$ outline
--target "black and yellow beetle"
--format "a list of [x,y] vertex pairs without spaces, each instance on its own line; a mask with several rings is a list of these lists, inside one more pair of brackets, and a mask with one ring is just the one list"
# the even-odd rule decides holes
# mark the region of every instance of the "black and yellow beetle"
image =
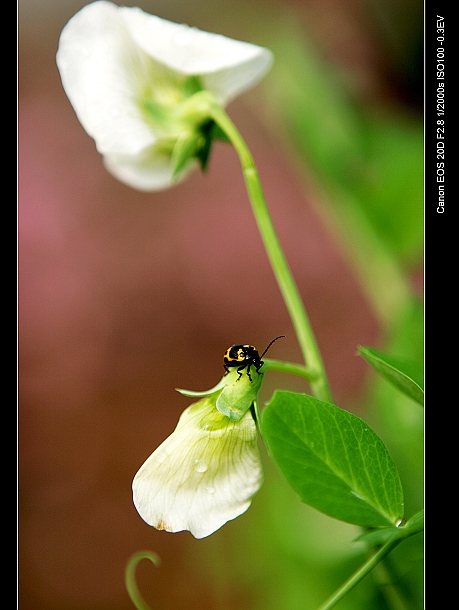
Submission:
[[258,374],[263,364],[262,358],[268,350],[271,345],[278,339],[285,336],[282,335],[277,337],[270,342],[260,357],[257,349],[253,346],[246,344],[235,344],[228,348],[223,357],[223,365],[227,375],[229,372],[229,367],[238,367],[237,370],[238,376],[237,381],[241,378],[243,369],[247,368],[247,375],[251,383],[252,382],[252,378],[250,374],[250,368],[253,366]]

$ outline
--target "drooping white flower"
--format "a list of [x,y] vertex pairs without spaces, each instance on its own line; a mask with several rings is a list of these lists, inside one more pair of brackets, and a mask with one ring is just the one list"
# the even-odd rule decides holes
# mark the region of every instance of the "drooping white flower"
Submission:
[[191,405],[182,414],[175,430],[154,452],[138,471],[133,481],[133,499],[138,512],[147,523],[158,529],[173,532],[188,530],[197,538],[206,537],[231,520],[245,512],[251,504],[251,499],[261,486],[263,475],[257,444],[257,429],[250,410],[236,422],[216,409],[217,392]]
[[[261,47],[165,20],[146,13],[135,7],[120,7],[108,1],[97,1],[81,9],[65,26],[60,37],[57,62],[64,88],[83,127],[94,140],[108,170],[121,181],[140,190],[153,190],[165,188],[187,173],[206,152],[206,131],[209,121],[196,95],[203,91],[210,92],[221,105],[225,105],[236,96],[255,85],[271,67],[272,53]],[[176,164],[170,163],[173,155],[180,157]]]

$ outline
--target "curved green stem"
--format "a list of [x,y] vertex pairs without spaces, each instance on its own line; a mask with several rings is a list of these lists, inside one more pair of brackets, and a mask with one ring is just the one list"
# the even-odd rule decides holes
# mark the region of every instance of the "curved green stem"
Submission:
[[161,562],[159,556],[150,551],[145,550],[143,551],[139,551],[133,554],[128,561],[125,572],[125,582],[127,591],[132,602],[137,610],[151,610],[150,608],[141,595],[137,586],[135,575],[135,571],[138,563],[143,559],[149,559],[157,568]]
[[287,373],[295,375],[300,376],[309,381],[309,382],[313,382],[317,379],[318,375],[316,372],[311,370],[307,367],[294,363],[283,361],[265,358],[263,372],[268,371],[274,371]]
[[286,260],[273,225],[253,158],[245,142],[234,124],[218,103],[210,103],[210,116],[226,135],[234,147],[239,157],[251,205],[269,260],[288,311],[307,367],[316,378],[310,381],[311,390],[315,397],[326,402],[332,402],[331,394],[324,366],[310,322],[306,312],[298,289]]

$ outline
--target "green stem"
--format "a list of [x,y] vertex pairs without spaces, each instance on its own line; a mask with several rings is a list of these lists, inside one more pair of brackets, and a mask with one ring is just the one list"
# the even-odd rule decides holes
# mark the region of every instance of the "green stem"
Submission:
[[330,610],[347,594],[378,564],[400,543],[408,537],[421,533],[424,528],[424,511],[422,510],[416,514],[404,525],[396,528],[389,539],[385,542],[377,552],[373,555],[323,604],[317,610]]
[[265,358],[263,371],[274,371],[287,373],[303,377],[305,379],[311,382],[315,381],[317,378],[317,373],[302,365],[294,363],[284,361],[269,359]]
[[394,537],[387,542],[356,571],[327,601],[318,608],[318,610],[330,610],[356,586],[371,570],[395,548],[404,538]]
[[161,562],[159,556],[150,551],[145,550],[143,551],[139,551],[133,554],[128,561],[125,572],[125,582],[127,591],[132,602],[137,610],[151,610],[148,605],[142,597],[137,586],[135,575],[135,571],[138,564],[142,559],[149,559],[157,568]]
[[245,142],[233,122],[219,104],[213,103],[210,108],[210,114],[213,119],[226,135],[234,147],[239,157],[251,205],[269,260],[288,311],[307,367],[317,377],[310,381],[311,390],[315,397],[326,402],[332,402],[331,394],[326,373],[313,331],[296,284],[286,260],[273,225],[253,158]]

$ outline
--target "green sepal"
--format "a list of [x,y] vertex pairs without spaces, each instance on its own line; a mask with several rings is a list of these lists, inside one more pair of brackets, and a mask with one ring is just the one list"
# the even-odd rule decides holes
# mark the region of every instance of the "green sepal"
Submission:
[[176,391],[185,396],[192,397],[201,397],[208,396],[215,393],[220,390],[225,386],[227,381],[226,376],[224,376],[218,383],[217,385],[210,389],[205,391],[194,391],[178,388],[176,388]]
[[196,158],[199,144],[201,137],[199,133],[191,132],[185,130],[181,132],[176,141],[173,148],[170,161],[171,163],[172,174],[173,178],[177,177],[189,162]]
[[195,132],[183,131],[178,137],[174,145],[171,156],[171,164],[173,177],[176,178],[189,162],[195,159],[199,162],[202,171],[204,172],[207,168],[213,141],[215,137],[215,131],[216,124],[212,121],[207,121]]
[[213,121],[211,123],[211,134],[212,140],[217,140],[224,143],[231,143],[231,142],[226,133],[218,124]]
[[213,138],[213,129],[214,125],[213,121],[208,121],[201,127],[200,132],[200,137],[195,155],[200,164],[201,168],[203,172],[207,169],[208,162],[212,146]]

